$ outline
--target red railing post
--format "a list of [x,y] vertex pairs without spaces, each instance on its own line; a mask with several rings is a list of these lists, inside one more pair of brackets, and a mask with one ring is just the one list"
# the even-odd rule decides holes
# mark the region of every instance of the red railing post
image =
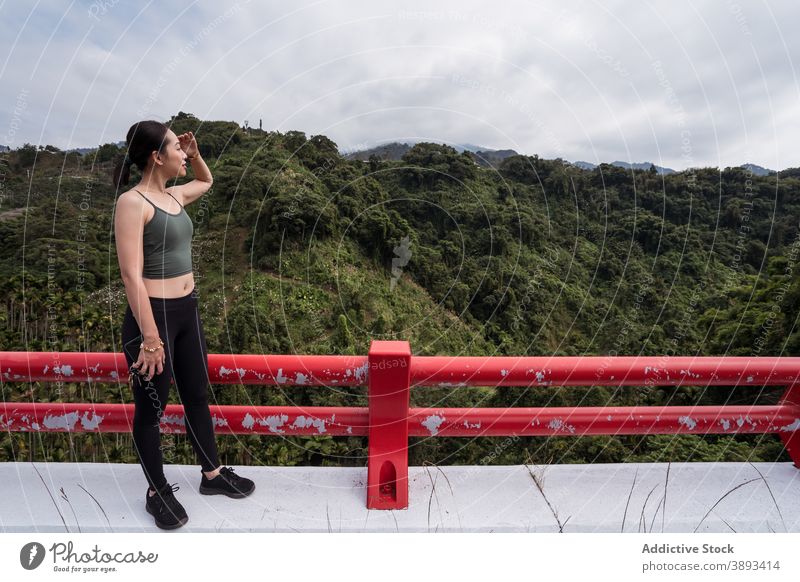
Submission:
[[790,426],[793,430],[779,433],[780,438],[795,467],[800,469],[800,383],[794,383],[787,388],[779,402],[779,405],[787,405],[794,406],[798,412],[798,416]]
[[369,449],[367,487],[367,509],[403,509],[408,507],[408,414],[409,408],[411,351],[408,341],[372,341],[368,355]]

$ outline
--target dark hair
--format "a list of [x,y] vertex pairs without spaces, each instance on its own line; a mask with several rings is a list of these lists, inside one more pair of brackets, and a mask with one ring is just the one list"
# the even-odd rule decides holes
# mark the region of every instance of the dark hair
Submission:
[[145,169],[151,152],[156,151],[163,153],[167,145],[165,140],[169,127],[165,124],[155,120],[145,120],[133,124],[128,131],[126,138],[127,153],[117,163],[113,173],[113,183],[118,190],[121,185],[127,185],[130,177],[130,167],[133,163],[141,170]]

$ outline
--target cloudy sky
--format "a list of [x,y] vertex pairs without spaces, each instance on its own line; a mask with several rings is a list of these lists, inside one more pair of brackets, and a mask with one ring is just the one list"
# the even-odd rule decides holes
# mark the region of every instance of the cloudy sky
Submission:
[[0,144],[18,147],[25,142],[71,148],[123,140],[128,127],[139,118],[165,119],[182,110],[207,120],[232,120],[273,130],[326,134],[344,150],[367,148],[386,141],[421,140],[452,144],[471,144],[575,161],[650,161],[679,170],[691,166],[728,166],[750,162],[775,169],[800,166],[800,88],[796,66],[800,51],[796,2],[753,2],[719,0],[715,2],[466,2],[295,1],[183,2],[130,2],[125,0],[0,2]]

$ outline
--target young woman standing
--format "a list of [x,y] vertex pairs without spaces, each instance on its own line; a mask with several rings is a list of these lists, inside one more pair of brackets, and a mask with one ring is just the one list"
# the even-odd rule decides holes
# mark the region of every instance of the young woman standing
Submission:
[[[139,121],[127,133],[128,154],[115,168],[113,179],[117,190],[128,183],[132,163],[141,170],[141,179],[135,187],[120,194],[116,202],[114,222],[117,253],[128,302],[121,333],[123,349],[130,371],[134,402],[133,439],[149,487],[146,499],[146,510],[153,515],[157,527],[174,530],[189,521],[186,512],[173,493],[180,488],[169,484],[164,474],[160,430],[160,420],[169,397],[170,382],[174,379],[185,413],[186,431],[202,467],[199,491],[203,494],[222,494],[235,498],[246,497],[256,488],[252,480],[234,474],[232,467],[222,467],[219,462],[207,393],[208,382],[207,347],[199,311],[191,260],[192,221],[184,209],[212,186],[211,172],[200,155],[192,132],[177,135],[166,125],[157,121]],[[196,179],[183,185],[166,188],[167,181],[186,175],[186,159],[191,162]]]

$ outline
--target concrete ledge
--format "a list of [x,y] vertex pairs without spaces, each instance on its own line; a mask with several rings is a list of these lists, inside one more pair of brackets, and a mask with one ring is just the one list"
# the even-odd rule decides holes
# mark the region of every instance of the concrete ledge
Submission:
[[[800,471],[790,463],[671,463],[667,482],[667,463],[570,465],[410,467],[410,508],[392,511],[366,510],[366,468],[234,466],[237,473],[256,481],[256,492],[240,501],[221,496],[204,496],[199,493],[200,466],[166,465],[168,482],[181,485],[176,495],[189,514],[189,522],[177,532],[558,532],[560,523],[564,532],[620,532],[625,514],[624,532],[750,532],[800,532]],[[143,506],[147,487],[139,464],[81,463],[0,463],[0,532],[160,532]]]

